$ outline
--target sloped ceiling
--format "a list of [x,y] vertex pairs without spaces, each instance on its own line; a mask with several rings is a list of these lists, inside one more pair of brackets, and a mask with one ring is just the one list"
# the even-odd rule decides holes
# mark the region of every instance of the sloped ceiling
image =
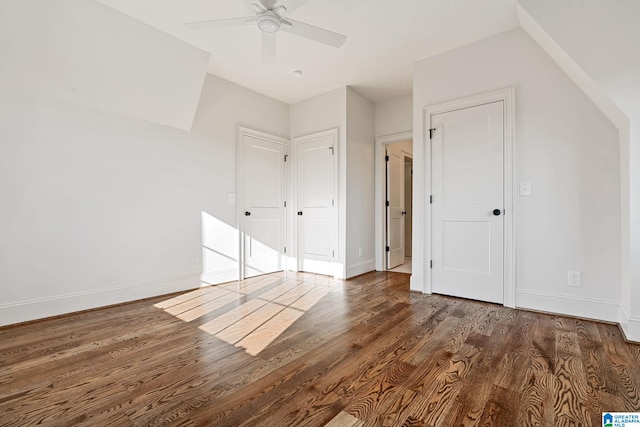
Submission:
[[[633,0],[600,1],[596,0],[567,1],[543,0],[518,0],[522,9],[580,68],[590,78],[630,117],[636,118],[640,117],[640,26],[638,22],[640,15],[640,2]],[[529,31],[524,23],[521,24]]]
[[191,128],[206,73],[209,55],[201,50],[97,2],[82,0],[3,0],[0,4],[0,95],[4,102],[10,97],[18,104],[52,99],[187,130]]
[[[338,49],[280,32],[277,41],[277,60],[275,64],[261,65],[259,30],[253,26],[247,26],[200,31],[188,30],[183,23],[203,20],[232,18],[253,15],[252,11],[243,0],[99,0],[100,2],[210,53],[208,72],[287,103],[294,103],[346,85],[353,87],[374,102],[411,93],[413,63],[421,59],[519,26],[514,0],[310,0],[291,14],[290,18],[347,35],[347,42]],[[300,70],[304,73],[300,79],[292,75],[292,70]]]

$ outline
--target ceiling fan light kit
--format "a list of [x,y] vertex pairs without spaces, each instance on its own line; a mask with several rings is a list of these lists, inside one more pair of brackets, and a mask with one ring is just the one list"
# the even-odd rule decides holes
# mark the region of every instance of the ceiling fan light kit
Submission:
[[275,15],[275,13],[271,11],[267,11],[257,16],[256,18],[258,27],[261,31],[268,33],[274,33],[280,30],[281,24],[281,19]]
[[242,25],[255,24],[262,33],[262,64],[275,63],[276,55],[275,35],[280,30],[327,45],[338,48],[342,46],[346,40],[346,36],[315,26],[292,20],[285,20],[285,16],[290,12],[301,6],[309,0],[281,0],[277,1],[269,7],[260,1],[256,0],[246,1],[255,12],[255,16],[240,18],[222,19],[189,23],[185,24],[188,28],[198,30],[211,29]]

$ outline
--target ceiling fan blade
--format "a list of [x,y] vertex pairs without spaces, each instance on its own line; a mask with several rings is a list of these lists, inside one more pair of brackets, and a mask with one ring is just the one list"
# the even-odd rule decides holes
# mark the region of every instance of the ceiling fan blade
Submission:
[[256,13],[261,13],[267,10],[268,8],[267,1],[255,0],[244,0],[247,5]]
[[284,21],[281,29],[296,35],[328,45],[338,48],[342,46],[346,40],[347,37],[344,35],[297,21],[287,19],[286,21],[292,25],[287,25]]
[[276,1],[274,5],[274,9],[278,7],[283,6],[286,8],[286,13],[289,14],[296,10],[303,5],[309,1],[310,0],[278,0],[280,1]]
[[187,27],[194,30],[203,30],[221,28],[233,26],[247,25],[255,23],[255,19],[254,15],[249,17],[237,18],[203,21],[187,23],[184,25]]
[[272,64],[276,62],[276,33],[270,33],[262,32],[262,64]]

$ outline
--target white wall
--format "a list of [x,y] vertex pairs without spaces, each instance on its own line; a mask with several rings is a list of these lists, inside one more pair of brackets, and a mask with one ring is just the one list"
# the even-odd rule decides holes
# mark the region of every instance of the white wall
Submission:
[[375,133],[376,137],[394,134],[413,130],[413,103],[412,94],[408,95],[379,102],[375,104]]
[[[535,43],[519,28],[418,62],[414,70],[414,123],[422,123],[423,107],[511,86],[516,87],[516,160],[515,167],[516,181],[531,181],[533,194],[529,197],[516,197],[516,306],[615,321],[620,297],[620,248],[619,147],[617,130],[603,114]],[[429,173],[424,161],[424,128],[414,128],[414,237],[414,271],[411,287],[428,290],[428,276],[425,262],[430,248],[421,246],[419,236],[427,237],[424,219],[425,194],[429,194]],[[582,271],[583,286],[578,288],[567,287],[567,270]]]
[[[290,105],[290,134],[292,138],[298,137],[334,128],[338,128],[343,131],[342,133],[346,132],[346,87],[341,87],[325,94]],[[339,137],[342,141],[346,134]]]
[[190,269],[190,257],[200,257],[200,212],[207,209],[206,195],[214,185],[210,180],[208,159],[215,154],[207,141],[178,130],[58,101],[37,101],[8,104],[2,100],[0,104],[1,115],[7,119],[0,126],[3,137],[0,146],[0,192],[3,201],[0,218],[0,324],[14,323],[199,286],[200,265]]
[[[348,278],[374,269],[374,156],[375,152],[374,131],[374,104],[351,88],[343,87],[322,95],[294,104],[290,106],[290,136],[294,138],[334,128],[338,129],[338,219],[338,244],[334,274],[340,278]],[[292,166],[292,178],[295,182],[295,167]],[[359,248],[363,248],[363,256],[359,255]],[[289,236],[295,236],[292,228]]]
[[620,321],[628,338],[640,341],[640,57],[637,53],[640,31],[637,20],[640,15],[640,3],[634,0],[617,0],[613,2],[604,2],[596,0],[568,1],[559,2],[551,0],[518,0],[521,23],[562,66],[569,64],[582,87],[595,88],[596,101],[617,125],[620,133],[620,183],[622,214],[621,237],[622,294]]
[[[206,138],[211,143],[210,172],[211,187],[205,196],[211,202],[203,220],[203,280],[208,283],[217,283],[238,279],[238,235],[237,204],[227,203],[227,195],[237,192],[237,153],[236,144],[238,127],[240,126],[287,138],[289,130],[289,109],[287,105],[215,76],[207,75],[202,91],[199,107],[193,125],[193,133]],[[236,194],[238,201],[242,198],[242,194]]]
[[209,54],[94,1],[78,0],[3,0],[0,15],[0,49],[3,65],[0,70],[1,86],[8,85],[5,89],[44,96],[188,130],[191,126],[209,59]]
[[[64,59],[72,68],[78,66],[87,74],[95,71],[75,64],[100,62],[95,57],[104,55],[111,66],[90,75],[105,87],[91,94],[83,90],[81,97],[68,97],[68,81],[58,81],[29,61],[8,61],[0,82],[0,255],[0,325],[8,324],[197,287],[201,285],[202,254],[205,258],[204,279],[237,278],[237,225],[234,205],[227,204],[227,193],[236,192],[235,161],[236,126],[241,125],[287,137],[289,128],[288,106],[212,76],[194,82],[177,67],[173,76],[164,75],[161,85],[144,63],[140,64],[130,58],[130,47],[122,45],[122,50],[92,51],[69,49]],[[147,121],[167,121],[174,125],[190,123],[191,107],[185,98],[169,109],[145,107],[147,103],[175,101],[163,97],[195,84],[199,85],[196,100],[202,95],[192,132]],[[58,6],[73,15],[104,17],[86,5],[94,3],[61,1],[54,6],[25,2],[25,9],[9,4],[24,15],[31,8],[59,13]],[[155,47],[181,58],[178,46],[155,31],[146,35]],[[0,38],[3,58],[15,58],[19,47],[28,50],[30,42]],[[60,28],[63,17],[50,26],[41,27],[38,39],[76,28]],[[136,80],[143,88],[157,94],[136,105],[136,98],[144,94],[126,86]],[[82,26],[82,37],[97,38],[91,28]],[[16,86],[6,73],[27,77]],[[137,110],[149,112],[153,117],[135,118]],[[167,58],[164,67],[172,68],[174,58]],[[101,91],[113,91],[107,103]],[[97,22],[95,32],[105,30]],[[2,15],[3,24],[12,20]],[[125,76],[119,71],[131,68]],[[84,105],[92,95],[91,106]]]
[[375,149],[374,126],[374,104],[351,88],[347,88],[346,106],[347,120],[347,156],[346,199],[347,203],[346,216],[346,277],[352,277],[375,269],[374,236],[374,214],[375,210],[374,199],[374,163]]
[[[235,193],[235,130],[239,124],[281,135],[288,132],[288,110],[286,105],[212,76],[205,83],[201,105],[192,133],[58,101],[26,100],[22,103],[0,101],[2,140],[0,146],[0,192],[3,201],[0,220],[0,324],[8,324],[200,286],[200,271],[207,283],[237,279],[237,224],[234,205],[227,204],[227,193]],[[195,267],[190,266],[192,256],[198,261]],[[255,109],[244,109],[243,105],[255,105]]]

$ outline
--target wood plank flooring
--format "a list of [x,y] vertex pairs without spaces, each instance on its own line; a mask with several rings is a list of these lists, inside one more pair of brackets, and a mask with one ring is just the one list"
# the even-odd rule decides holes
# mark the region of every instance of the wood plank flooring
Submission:
[[345,282],[310,274],[280,273],[63,317],[0,329],[0,425],[121,426],[281,426],[600,426],[602,411],[640,411],[640,346],[625,343],[617,326],[558,316],[508,309],[497,305],[434,295],[428,296],[409,292],[409,275],[376,271]]

